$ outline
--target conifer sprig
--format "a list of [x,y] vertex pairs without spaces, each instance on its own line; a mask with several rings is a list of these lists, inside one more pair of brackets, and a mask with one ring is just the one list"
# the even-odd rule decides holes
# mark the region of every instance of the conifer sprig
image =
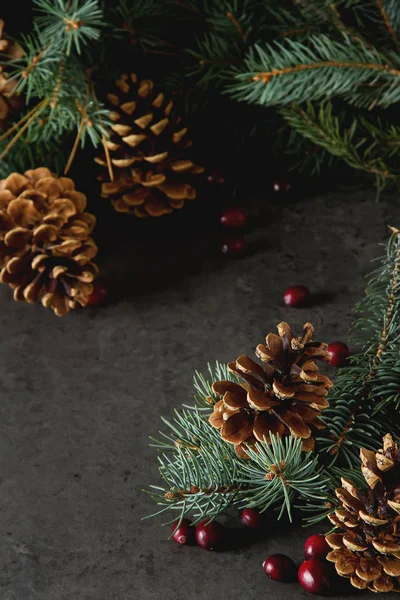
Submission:
[[214,518],[232,506],[256,508],[261,511],[271,508],[277,510],[277,519],[287,514],[291,520],[294,506],[304,511],[307,523],[317,523],[330,509],[334,499],[329,496],[328,490],[336,487],[336,480],[341,476],[353,478],[360,465],[359,453],[361,447],[375,450],[380,447],[382,435],[387,431],[389,423],[393,435],[399,435],[398,413],[400,400],[400,232],[393,229],[382,264],[370,276],[364,299],[357,306],[352,342],[362,349],[352,357],[350,367],[341,369],[328,396],[330,406],[321,416],[327,428],[322,431],[314,453],[302,453],[302,441],[292,436],[281,438],[271,436],[271,444],[257,442],[254,446],[246,446],[247,458],[240,458],[236,453],[233,445],[223,441],[219,431],[212,426],[208,420],[214,400],[210,382],[229,377],[226,367],[217,363],[215,368],[209,366],[208,378],[195,374],[196,405],[176,412],[174,420],[162,419],[167,428],[155,443],[159,453],[159,470],[165,485],[152,487],[152,497],[161,508],[159,512],[173,511],[175,520],[177,511],[180,519],[192,512],[196,522],[207,517]]
[[400,320],[399,316],[400,304],[400,250],[399,231],[393,230],[382,265],[370,277],[365,296],[355,309],[357,318],[353,331],[352,342],[363,349],[351,358],[351,367],[340,370],[329,398],[331,406],[324,412],[323,419],[326,423],[330,435],[320,440],[322,450],[334,461],[339,460],[339,464],[345,460],[350,467],[357,463],[360,446],[376,450],[390,422],[393,434],[398,434],[399,430],[397,415],[400,399],[399,384],[400,362],[399,344],[400,338]]
[[292,507],[298,500],[305,504],[310,503],[323,503],[326,497],[326,489],[327,479],[318,463],[318,456],[302,452],[302,441],[292,436],[282,439],[271,435],[271,445],[258,443],[254,447],[248,449],[249,460],[241,462],[242,477],[239,481],[245,485],[240,494],[243,505],[264,511],[271,507],[279,507],[277,518],[281,518],[285,511],[292,522]]
[[[15,93],[23,96],[26,102],[26,112],[0,139],[0,154],[1,158],[0,175],[6,177],[12,169],[13,164],[20,162],[19,155],[23,155],[28,160],[32,154],[20,148],[20,140],[27,138],[28,143],[48,146],[49,167],[59,166],[59,162],[51,161],[53,145],[63,145],[66,136],[76,130],[78,142],[83,146],[88,137],[95,147],[107,136],[107,128],[110,124],[108,113],[94,95],[90,70],[82,53],[83,48],[99,40],[103,21],[99,0],[57,0],[53,2],[46,0],[35,0],[35,19],[32,33],[22,38],[21,43],[24,53],[22,58],[4,60],[4,66],[10,74],[9,81],[15,81]],[[71,154],[64,159],[67,171],[77,150],[74,143]],[[30,160],[24,166],[24,170],[36,165]]]
[[342,109],[335,115],[332,101],[320,103],[318,108],[311,102],[304,105],[292,105],[281,109],[280,113],[288,123],[293,130],[333,156],[345,161],[351,167],[373,176],[375,180],[376,188],[378,193],[390,182],[400,186],[400,169],[398,165],[397,155],[400,147],[400,127],[388,123],[379,118],[367,120],[364,116],[351,115],[349,122],[349,115]]
[[335,97],[342,97],[351,104],[366,108],[372,105],[386,107],[400,99],[400,63],[394,53],[381,54],[378,49],[365,45],[355,45],[346,34],[338,41],[321,34],[308,36],[307,43],[291,39],[264,46],[256,45],[250,52],[245,62],[244,72],[236,74],[237,83],[231,86],[230,90],[236,99],[265,106],[285,105]]

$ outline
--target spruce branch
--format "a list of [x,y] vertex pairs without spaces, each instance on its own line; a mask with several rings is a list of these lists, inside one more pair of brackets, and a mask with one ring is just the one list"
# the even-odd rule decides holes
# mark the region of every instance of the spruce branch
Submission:
[[382,0],[375,0],[376,4],[385,26],[391,38],[398,44],[398,40],[397,35],[388,13],[386,9],[385,4]]
[[[320,440],[322,449],[335,461],[342,458],[351,466],[357,463],[359,447],[375,449],[387,427],[388,420],[392,421],[393,433],[397,432],[398,426],[394,417],[399,405],[400,393],[396,383],[399,377],[400,363],[398,344],[400,337],[400,322],[399,317],[400,301],[399,290],[400,248],[399,231],[393,230],[382,265],[370,277],[365,297],[356,308],[357,319],[353,330],[353,342],[362,347],[362,352],[352,357],[352,366],[339,371],[330,399],[331,407],[325,411],[323,417],[329,433],[328,437]],[[388,372],[394,370],[393,378]]]
[[343,160],[351,167],[374,176],[378,193],[387,185],[391,183],[400,184],[400,169],[397,164],[397,153],[400,142],[400,127],[388,124],[379,119],[372,119],[368,120],[364,117],[350,114],[350,122],[347,112],[342,110],[335,116],[332,102],[328,101],[320,104],[318,111],[312,102],[302,106],[296,105],[281,108],[280,113],[294,131],[308,139],[314,144],[325,150],[332,155]]
[[110,10],[110,16],[120,24],[114,28],[114,33],[123,36],[129,35],[131,45],[145,51],[152,51],[156,50],[161,52],[160,48],[169,45],[163,40],[157,27],[160,23],[160,19],[170,19],[175,16],[174,11],[171,7],[171,3],[167,3],[159,0],[119,0]]
[[386,14],[386,16],[390,25],[389,25],[392,37],[398,41],[398,37],[400,33],[400,15],[399,6],[397,0],[381,0],[381,3]]
[[68,57],[71,53],[73,48],[80,55],[82,50],[82,45],[86,45],[90,42],[98,40],[100,36],[100,29],[104,24],[101,11],[98,0],[34,0],[35,9],[39,16],[35,19],[40,32],[41,41],[52,46],[57,45],[61,51],[66,53]]
[[[91,84],[91,70],[86,68],[80,56],[81,47],[99,39],[102,14],[97,0],[59,0],[52,2],[45,0],[36,0],[35,5],[40,16],[34,20],[33,33],[22,39],[23,54],[22,58],[6,60],[5,65],[10,73],[10,81],[16,82],[15,93],[24,94],[27,105],[27,111],[17,123],[11,125],[3,139],[13,135],[4,145],[0,139],[0,153],[2,160],[14,149],[19,152],[18,141],[26,135],[30,142],[39,144],[48,143],[49,149],[56,140],[61,145],[65,136],[73,132],[76,127],[77,136],[66,166],[67,172],[80,142],[83,147],[88,137],[95,147],[105,140],[110,123],[109,114],[95,97],[94,90]],[[15,162],[11,156],[11,164]]]
[[359,44],[355,46],[346,34],[340,42],[323,35],[311,35],[306,43],[297,40],[287,39],[283,42],[275,42],[264,47],[256,44],[246,59],[244,72],[240,73],[236,70],[236,83],[229,88],[230,93],[238,100],[269,106],[283,106],[294,102],[298,104],[305,102],[338,96],[342,96],[350,103],[360,106],[370,106],[372,102],[376,105],[387,106],[400,99],[400,88],[399,84],[400,72],[398,61],[394,53],[381,54],[377,48]]
[[321,502],[325,501],[327,479],[323,474],[317,456],[302,451],[302,441],[292,436],[281,439],[271,434],[271,445],[258,443],[253,448],[249,446],[247,453],[250,459],[242,462],[241,467],[242,476],[239,480],[245,487],[240,493],[241,500],[246,506],[259,509],[261,513],[270,507],[279,507],[278,520],[286,513],[292,522],[292,506],[296,500],[304,503],[313,502]]
[[152,486],[152,497],[158,505],[164,507],[156,514],[169,510],[180,513],[180,519],[192,511],[196,522],[206,517],[210,518],[215,517],[237,501],[237,495],[242,486],[237,482],[238,460],[233,448],[224,442],[201,411],[195,410],[177,412],[173,422],[162,419],[169,429],[168,433],[161,433],[161,440],[155,440],[156,446],[164,452],[159,456],[159,472],[165,483],[164,487]]

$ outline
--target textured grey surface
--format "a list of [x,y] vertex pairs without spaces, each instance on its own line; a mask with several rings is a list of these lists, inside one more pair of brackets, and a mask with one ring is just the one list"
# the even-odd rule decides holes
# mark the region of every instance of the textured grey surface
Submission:
[[[305,320],[311,320],[322,340],[346,339],[352,308],[364,289],[364,276],[370,269],[370,260],[382,252],[378,245],[387,238],[386,223],[399,225],[397,198],[387,197],[376,206],[372,192],[353,192],[306,199],[284,209],[264,207],[257,227],[249,232],[249,255],[239,260],[219,259],[212,242],[191,235],[120,247],[122,259],[117,263],[114,255],[102,260],[116,290],[127,286],[125,298],[114,301],[108,307],[78,311],[61,320],[39,306],[13,304],[8,288],[0,288],[2,342],[0,348],[0,600],[170,600],[224,598],[306,598],[299,585],[279,585],[267,579],[260,566],[263,559],[273,552],[286,552],[299,561],[306,531],[296,528],[270,534],[262,541],[221,553],[208,553],[197,547],[181,548],[166,540],[168,532],[159,527],[160,520],[139,520],[155,508],[141,489],[158,480],[154,451],[148,445],[148,437],[159,429],[159,414],[167,415],[192,396],[192,376],[194,369],[204,369],[208,360],[229,360],[252,349],[283,318],[299,328]],[[306,284],[321,297],[308,309],[287,309],[282,302],[282,292],[293,283]]]

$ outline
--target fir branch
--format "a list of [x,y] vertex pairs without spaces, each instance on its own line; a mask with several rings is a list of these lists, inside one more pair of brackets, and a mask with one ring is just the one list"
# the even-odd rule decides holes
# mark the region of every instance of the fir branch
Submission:
[[[395,362],[396,374],[400,368],[400,357],[398,357],[398,344],[400,337],[400,324],[399,320],[400,300],[399,290],[400,248],[399,232],[394,230],[387,247],[387,254],[381,267],[371,275],[364,300],[355,308],[359,317],[354,326],[353,341],[363,348],[362,352],[352,357],[352,366],[339,371],[333,390],[329,398],[331,405],[325,412],[322,418],[326,422],[330,438],[321,439],[321,447],[335,460],[342,456],[351,467],[358,459],[358,451],[360,447],[376,449],[381,437],[387,428],[387,423],[398,407],[400,394],[393,386],[397,379],[388,376],[388,370]],[[398,426],[392,418],[395,433]]]
[[398,0],[381,0],[382,4],[391,28],[396,36],[396,40],[398,39],[397,37],[400,33],[400,14]]
[[151,486],[154,491],[152,497],[162,509],[157,514],[169,510],[179,513],[182,519],[188,512],[193,512],[196,523],[206,517],[210,518],[215,517],[237,501],[237,495],[242,486],[237,481],[238,459],[232,446],[225,443],[217,430],[210,425],[207,418],[197,410],[177,412],[173,422],[162,419],[169,429],[169,434],[161,433],[161,440],[156,441],[156,446],[165,451],[159,458],[159,468],[160,474],[165,483],[165,487]]
[[351,115],[350,124],[346,125],[348,114],[342,110],[338,115],[334,115],[332,102],[321,103],[318,112],[312,103],[308,103],[304,107],[297,105],[281,108],[280,113],[292,129],[334,156],[343,160],[351,167],[374,176],[378,194],[388,183],[400,183],[400,170],[397,158],[397,149],[400,142],[400,127],[388,125],[379,119],[368,121],[364,118]]
[[36,23],[40,31],[40,37],[43,43],[58,47],[63,52],[68,56],[72,53],[72,47],[80,55],[82,50],[82,45],[87,45],[89,42],[98,40],[100,36],[100,27],[104,25],[101,11],[98,0],[34,0],[34,5],[39,16],[36,19]]
[[237,83],[228,88],[235,99],[265,106],[286,105],[294,102],[298,104],[327,97],[342,96],[349,102],[361,106],[369,106],[373,101],[375,105],[387,106],[400,100],[400,89],[399,85],[400,71],[397,58],[393,53],[381,54],[378,49],[359,44],[355,46],[346,34],[340,42],[323,35],[309,37],[307,44],[297,40],[286,39],[284,43],[276,42],[263,48],[257,44],[250,52],[245,62],[245,72],[236,74]]
[[119,23],[122,21],[122,26],[119,24],[114,29],[114,34],[123,35],[129,35],[131,45],[146,51],[157,49],[161,52],[160,48],[167,44],[161,37],[161,32],[156,28],[160,23],[160,19],[174,18],[174,12],[171,8],[171,3],[165,3],[159,0],[119,0],[111,9],[111,17]]
[[398,39],[395,31],[385,7],[383,0],[375,0],[377,7],[382,18],[385,26],[391,38],[397,43],[398,43]]
[[[27,170],[37,168],[38,165],[45,165],[53,172],[61,176],[65,161],[65,157],[63,149],[58,140],[37,141],[33,142],[25,133],[20,139],[18,144],[15,145],[5,158],[0,161],[0,179],[5,178],[12,172],[18,172],[22,173]],[[0,154],[5,147],[3,141],[0,145]]]
[[258,443],[253,448],[249,447],[246,451],[250,459],[241,463],[242,476],[239,480],[246,488],[240,492],[241,501],[247,506],[259,509],[261,513],[271,507],[280,507],[278,518],[279,520],[286,511],[290,521],[292,521],[292,504],[300,499],[306,503],[310,501],[324,501],[327,481],[319,466],[317,456],[302,452],[302,441],[292,436],[282,439],[271,434],[271,445]]

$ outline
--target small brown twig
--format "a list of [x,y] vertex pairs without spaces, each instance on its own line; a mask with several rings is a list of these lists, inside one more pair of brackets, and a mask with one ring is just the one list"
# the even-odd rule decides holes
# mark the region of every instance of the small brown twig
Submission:
[[399,41],[393,26],[388,16],[384,6],[382,0],[376,0],[376,4],[384,22],[389,34],[396,43],[396,45]]
[[87,120],[85,116],[82,116],[82,117],[78,131],[70,154],[66,165],[64,171],[64,175],[68,175],[67,174],[71,166],[76,155],[76,154],[81,137],[84,126]]
[[245,40],[245,35],[243,29],[238,21],[232,12],[228,11],[226,14],[226,15],[228,18],[234,25],[238,31],[240,36],[243,41]]
[[0,156],[1,161],[8,153],[17,141],[19,139],[29,126],[47,106],[51,100],[48,98],[46,98],[36,106],[34,110],[30,111],[31,113],[29,117],[21,128],[11,140],[3,151]]
[[64,70],[65,64],[64,66],[64,61],[61,61],[59,67],[58,74],[55,87],[54,89],[52,98],[50,104],[51,108],[53,109],[56,107],[58,100],[59,93],[61,85]]
[[16,123],[2,134],[0,137],[0,142],[7,138],[14,131],[19,127],[33,114],[37,111],[39,106],[40,106],[40,103],[34,107],[27,113]]

